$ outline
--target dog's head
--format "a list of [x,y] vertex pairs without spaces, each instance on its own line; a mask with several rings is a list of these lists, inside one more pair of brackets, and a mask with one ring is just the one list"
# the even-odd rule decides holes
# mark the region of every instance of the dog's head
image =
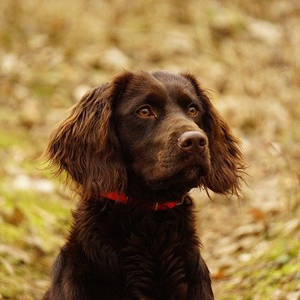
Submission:
[[241,177],[244,165],[238,142],[231,132],[193,76],[188,74],[175,75],[165,72],[127,72],[119,76],[115,77],[113,81],[89,92],[73,108],[70,115],[54,129],[46,152],[52,164],[58,165],[58,173],[65,170],[76,183],[83,197],[96,197],[103,193],[114,191],[125,192],[141,188],[145,188],[151,191],[168,190],[184,194],[190,189],[199,185],[221,194],[239,194]]

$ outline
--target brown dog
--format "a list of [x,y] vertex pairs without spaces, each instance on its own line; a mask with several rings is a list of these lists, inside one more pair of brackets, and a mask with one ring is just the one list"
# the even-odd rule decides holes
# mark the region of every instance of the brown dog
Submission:
[[241,177],[244,165],[238,142],[231,133],[227,125],[217,112],[193,76],[188,74],[176,75],[160,71],[151,73],[145,72],[127,72],[114,78],[112,82],[103,85],[89,92],[74,106],[70,116],[57,126],[52,134],[46,152],[52,164],[58,167],[57,174],[65,170],[81,195],[81,200],[74,216],[74,224],[67,242],[61,251],[55,263],[52,284],[44,299],[70,300],[99,299],[189,300],[198,299],[213,299],[209,272],[199,252],[199,240],[196,234],[192,200],[187,194],[190,189],[199,186],[221,194],[239,194]]

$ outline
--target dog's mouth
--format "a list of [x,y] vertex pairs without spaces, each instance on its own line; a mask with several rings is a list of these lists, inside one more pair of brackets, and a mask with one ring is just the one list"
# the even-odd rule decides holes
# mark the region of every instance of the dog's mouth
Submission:
[[210,171],[210,160],[205,156],[196,157],[183,158],[172,161],[165,162],[159,166],[155,168],[155,171],[146,180],[149,185],[154,189],[169,188],[173,186],[175,189],[177,185],[181,186],[185,186],[190,189],[199,185],[201,177],[206,176]]
[[173,190],[180,190],[184,189],[186,193],[187,192],[191,189],[198,186],[203,173],[201,168],[200,168],[192,167],[194,168],[185,169],[180,171],[172,176],[167,177],[159,179],[160,180],[154,180],[148,181],[148,186],[153,190],[160,190],[164,189]]

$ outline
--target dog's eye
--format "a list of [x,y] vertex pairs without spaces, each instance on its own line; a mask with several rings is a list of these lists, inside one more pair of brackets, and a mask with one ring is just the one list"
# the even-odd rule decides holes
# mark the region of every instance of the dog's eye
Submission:
[[147,106],[143,106],[145,107],[140,107],[142,108],[138,109],[137,113],[140,117],[145,118],[149,117],[154,116],[154,114],[151,109],[151,108]]
[[191,105],[188,107],[188,111],[187,112],[189,116],[193,117],[197,116],[199,111],[197,107],[195,105]]

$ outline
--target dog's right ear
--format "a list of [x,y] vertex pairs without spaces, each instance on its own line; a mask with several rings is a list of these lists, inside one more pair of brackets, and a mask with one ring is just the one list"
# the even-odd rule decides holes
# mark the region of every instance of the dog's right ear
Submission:
[[119,142],[115,130],[112,118],[114,104],[118,101],[130,80],[132,76],[132,73],[127,72],[115,78],[110,84],[105,84],[86,93],[80,101],[72,108],[69,116],[55,127],[51,135],[47,148],[44,153],[48,159],[50,167],[56,167],[56,174],[60,174],[64,169],[69,174],[68,178],[75,182],[75,188],[85,199],[91,197],[98,197],[103,193],[115,191],[125,192],[127,181],[126,171],[121,154]]

